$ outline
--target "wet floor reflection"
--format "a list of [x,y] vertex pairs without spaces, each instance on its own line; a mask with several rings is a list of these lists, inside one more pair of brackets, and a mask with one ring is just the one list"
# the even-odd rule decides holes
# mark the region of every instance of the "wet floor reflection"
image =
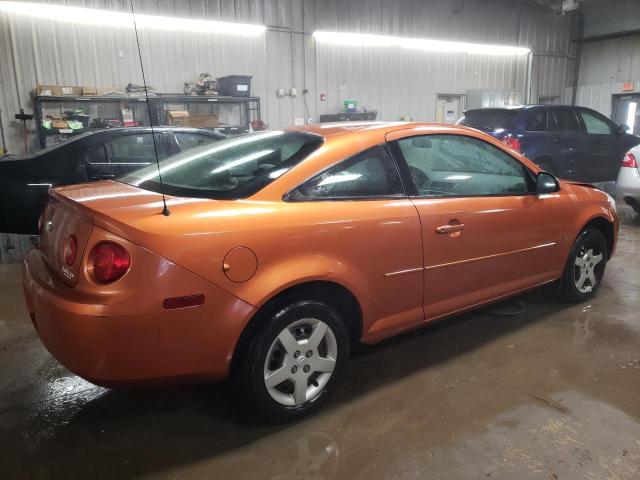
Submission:
[[537,290],[520,298],[526,310],[520,315],[506,317],[480,312],[464,315],[356,352],[348,363],[331,402],[315,416],[295,424],[274,426],[253,422],[226,384],[135,391],[102,389],[85,382],[58,365],[43,349],[24,314],[13,305],[20,288],[18,267],[2,266],[0,302],[11,302],[12,307],[0,305],[2,349],[0,353],[0,464],[5,478],[195,478],[290,479],[486,478],[523,479],[553,478],[640,479],[640,339],[640,220],[623,212],[619,247],[600,292],[589,304],[568,305],[549,299],[549,292]]

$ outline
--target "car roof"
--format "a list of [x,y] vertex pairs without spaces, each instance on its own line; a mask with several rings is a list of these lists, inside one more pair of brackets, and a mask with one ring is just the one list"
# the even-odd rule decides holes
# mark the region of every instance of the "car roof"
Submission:
[[153,131],[165,131],[167,130],[179,132],[195,132],[215,135],[219,135],[221,133],[214,130],[194,127],[164,126],[148,126],[117,127],[94,129],[85,133],[94,134],[106,132],[120,132]]
[[393,131],[411,129],[417,127],[431,127],[435,129],[441,128],[445,128],[449,130],[452,128],[467,132],[469,128],[464,126],[451,124],[432,122],[366,122],[348,121],[346,122],[334,122],[318,124],[308,124],[303,126],[286,128],[286,130],[307,132],[325,137],[341,136],[347,134],[352,133],[356,134],[366,132],[381,134],[383,135]]

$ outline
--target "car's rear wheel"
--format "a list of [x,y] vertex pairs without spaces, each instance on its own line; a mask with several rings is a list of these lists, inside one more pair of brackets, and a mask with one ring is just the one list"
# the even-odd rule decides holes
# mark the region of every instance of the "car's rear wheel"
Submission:
[[293,302],[267,317],[263,326],[255,331],[246,351],[242,353],[242,364],[238,369],[238,386],[243,399],[255,412],[271,421],[284,422],[297,419],[318,409],[326,400],[342,364],[349,355],[349,339],[347,330],[338,313],[327,304],[313,300]]
[[576,302],[585,300],[593,296],[600,286],[605,270],[608,255],[606,242],[601,232],[594,228],[586,228],[577,238],[572,249],[563,275],[562,288],[563,297],[567,300]]

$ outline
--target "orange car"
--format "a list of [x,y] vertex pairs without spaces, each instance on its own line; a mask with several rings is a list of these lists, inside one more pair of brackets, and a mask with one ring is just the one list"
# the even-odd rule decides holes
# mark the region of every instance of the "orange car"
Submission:
[[[62,364],[93,383],[110,386],[173,381],[221,380],[231,374],[252,406],[272,419],[289,420],[306,414],[322,405],[352,347],[362,341],[369,344],[446,316],[481,306],[559,279],[564,297],[576,301],[589,298],[598,288],[617,240],[618,222],[613,199],[593,186],[560,181],[490,136],[462,126],[408,123],[318,125],[242,136],[194,149],[118,179],[54,189],[41,218],[40,244],[24,260],[24,289],[28,308],[43,343]],[[163,190],[168,211],[163,214]]]

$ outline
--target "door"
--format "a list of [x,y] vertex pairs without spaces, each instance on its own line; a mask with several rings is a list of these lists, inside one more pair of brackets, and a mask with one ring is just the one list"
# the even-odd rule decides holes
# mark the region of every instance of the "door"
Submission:
[[[287,196],[288,204],[299,212],[294,215],[306,221],[305,235],[310,235],[310,241],[305,243],[319,262],[332,258],[338,251],[341,266],[336,273],[343,269],[348,271],[349,281],[354,282],[354,291],[360,294],[364,320],[363,335],[367,341],[393,333],[423,320],[422,245],[419,215],[405,193],[398,170],[386,147],[377,146],[343,161],[306,182]],[[297,251],[301,256],[306,252]]]
[[548,123],[550,147],[558,169],[555,173],[561,178],[582,181],[589,181],[593,174],[590,163],[588,142],[585,134],[582,130],[580,122],[574,109],[570,107],[551,108]]
[[424,310],[427,319],[437,318],[560,277],[564,264],[562,256],[562,213],[559,194],[536,195],[534,183],[526,167],[503,150],[483,140],[471,136],[447,134],[412,136],[397,132],[389,138],[395,140],[393,149],[403,161],[412,186],[412,199],[420,215],[424,250]]
[[612,120],[618,125],[626,125],[625,132],[631,134],[636,135],[640,135],[640,94],[626,94],[622,95],[614,95],[612,105]]
[[618,173],[623,155],[627,152],[620,151],[620,134],[618,128],[605,117],[596,112],[585,109],[578,109],[585,130],[588,138],[589,145],[592,176],[590,181],[597,182],[615,181]]
[[87,176],[90,181],[112,179],[130,172],[138,168],[142,168],[165,158],[167,155],[163,137],[163,133],[155,133],[155,145],[152,133],[129,133],[117,136],[107,136],[108,140],[103,144],[97,144],[86,151],[86,166]]
[[436,111],[436,122],[454,124],[462,115],[462,95],[457,95],[437,94]]

